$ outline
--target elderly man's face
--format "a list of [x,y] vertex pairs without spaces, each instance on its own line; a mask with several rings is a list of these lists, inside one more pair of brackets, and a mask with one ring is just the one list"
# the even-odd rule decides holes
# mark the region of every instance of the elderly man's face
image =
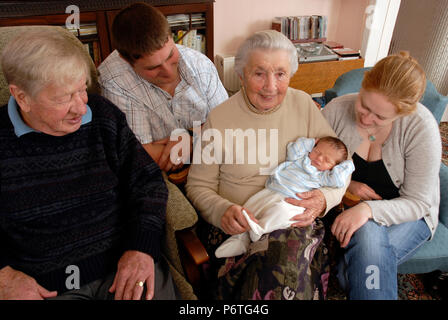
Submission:
[[171,37],[162,48],[149,55],[143,57],[134,62],[133,67],[134,70],[139,76],[157,86],[162,88],[177,81],[178,77],[178,72],[179,52],[174,42]]
[[283,50],[255,50],[250,55],[247,64],[244,69],[244,76],[242,80],[246,93],[250,101],[255,107],[261,111],[268,110],[280,104],[283,100],[286,94],[290,79],[290,62],[288,53]]
[[35,98],[27,96],[23,99],[19,99],[18,101],[23,119],[27,125],[34,129],[53,136],[62,136],[76,131],[80,128],[82,121],[82,117],[87,111],[86,103],[88,99],[86,89],[86,79],[85,77],[71,86],[62,86],[50,85],[41,90]]

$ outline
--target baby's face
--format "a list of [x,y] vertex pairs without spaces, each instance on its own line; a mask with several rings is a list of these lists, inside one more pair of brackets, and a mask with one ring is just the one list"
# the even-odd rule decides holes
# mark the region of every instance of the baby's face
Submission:
[[336,165],[341,156],[340,152],[328,143],[323,141],[318,143],[309,154],[309,157],[311,161],[311,164],[315,167],[320,171],[330,170]]

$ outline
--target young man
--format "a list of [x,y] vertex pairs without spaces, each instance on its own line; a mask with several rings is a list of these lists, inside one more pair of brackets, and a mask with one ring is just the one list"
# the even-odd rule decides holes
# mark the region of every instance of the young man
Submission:
[[[173,162],[170,158],[170,151],[179,141],[170,141],[170,135],[176,129],[191,129],[194,121],[204,122],[210,110],[228,98],[227,94],[218,76],[215,66],[206,56],[192,49],[174,43],[166,17],[158,10],[144,3],[136,3],[124,9],[115,17],[112,28],[113,39],[116,49],[99,67],[100,77],[103,95],[119,107],[126,115],[128,123],[145,149],[164,171],[175,170],[183,165],[180,158]],[[186,155],[181,155],[185,161]]]

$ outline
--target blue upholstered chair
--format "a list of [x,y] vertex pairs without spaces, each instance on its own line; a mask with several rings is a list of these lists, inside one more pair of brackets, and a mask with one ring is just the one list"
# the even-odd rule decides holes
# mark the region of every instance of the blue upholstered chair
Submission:
[[[441,200],[439,210],[439,223],[433,239],[422,246],[412,258],[399,266],[398,272],[402,274],[409,273],[427,273],[438,270],[448,272],[448,174],[448,167],[443,163],[441,163],[440,174],[440,184]],[[362,68],[350,71],[340,76],[336,81],[333,87],[325,92],[325,96],[326,104],[334,98],[345,94],[358,92],[361,87],[361,83],[365,72],[371,68]],[[448,103],[448,97],[441,95],[430,81],[427,81],[425,93],[421,102],[432,112],[439,124]]]

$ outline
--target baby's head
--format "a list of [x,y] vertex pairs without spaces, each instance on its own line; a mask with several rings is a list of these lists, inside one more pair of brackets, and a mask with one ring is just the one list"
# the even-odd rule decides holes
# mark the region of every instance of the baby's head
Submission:
[[343,161],[347,160],[348,156],[348,152],[346,146],[340,139],[330,136],[319,138],[309,155],[310,160],[312,165],[320,171],[331,170],[335,166]]

